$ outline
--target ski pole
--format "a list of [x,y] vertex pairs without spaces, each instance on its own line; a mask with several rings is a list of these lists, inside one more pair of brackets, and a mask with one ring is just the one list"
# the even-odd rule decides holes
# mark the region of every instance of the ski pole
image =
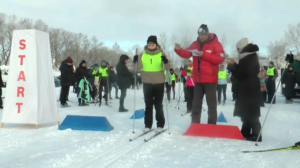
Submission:
[[276,95],[276,93],[281,83],[281,80],[283,76],[288,65],[288,61],[285,66],[285,68],[280,78],[280,80],[277,85],[275,92],[270,103],[270,105],[268,109],[267,113],[261,128],[258,136],[256,142],[255,146],[258,146],[258,142],[260,135],[261,137],[262,131],[263,129],[269,114],[271,108]]
[[175,107],[176,108],[180,109],[180,108],[179,105],[180,107],[180,102],[182,94],[183,94],[184,90],[182,90],[180,94],[179,98]]
[[[185,84],[182,91],[181,92],[177,103],[175,107],[176,108],[177,106],[179,110],[180,109],[179,105],[180,107],[180,103],[181,97],[184,92],[184,88],[186,87],[186,82]],[[181,86],[181,85],[180,84],[180,86]]]
[[167,99],[165,96],[165,102],[167,115],[168,129],[170,135],[171,133],[170,132],[169,119],[169,113],[168,108]]
[[[133,114],[134,112],[133,117],[133,132],[131,133],[135,133],[134,129],[135,131],[135,118],[136,104],[136,76],[137,66],[137,62],[135,63],[134,76],[134,106],[133,110],[134,108]],[[138,49],[136,49],[136,54],[137,56]]]
[[101,79],[101,75],[99,78],[99,83],[98,81],[99,85],[99,92],[98,90],[99,94],[98,95],[99,99],[99,108],[101,105],[102,95],[100,95],[101,91],[102,93]]

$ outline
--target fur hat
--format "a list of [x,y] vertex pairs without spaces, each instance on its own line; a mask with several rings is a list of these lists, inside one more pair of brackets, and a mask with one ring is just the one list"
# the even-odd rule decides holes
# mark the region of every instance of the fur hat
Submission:
[[236,45],[236,48],[241,50],[249,44],[248,39],[249,38],[242,38],[241,41],[240,39]]
[[153,43],[157,45],[158,43],[157,41],[157,37],[153,35],[152,35],[150,36],[149,36],[147,40],[147,45],[149,43]]

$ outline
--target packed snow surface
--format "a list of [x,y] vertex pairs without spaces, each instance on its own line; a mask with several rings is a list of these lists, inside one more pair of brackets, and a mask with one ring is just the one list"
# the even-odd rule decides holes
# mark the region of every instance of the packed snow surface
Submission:
[[[77,103],[76,95],[70,91],[69,99],[69,103],[72,107],[63,109],[58,107],[59,116],[61,121],[68,115],[105,116],[115,129],[109,132],[75,131],[69,130],[59,131],[58,126],[54,124],[42,125],[38,130],[32,125],[5,125],[5,128],[0,130],[0,168],[33,167],[41,168],[48,167],[69,167],[76,168],[85,167],[100,168],[104,167],[115,168],[152,168],[156,167],[165,168],[275,168],[300,168],[300,150],[291,151],[256,153],[245,154],[240,151],[244,150],[253,150],[292,146],[296,141],[300,141],[300,100],[295,99],[293,104],[285,104],[285,98],[279,93],[277,93],[277,104],[272,105],[270,112],[263,131],[263,142],[256,146],[254,142],[235,140],[183,136],[190,124],[191,120],[189,115],[181,116],[186,110],[186,103],[183,102],[183,96],[180,101],[180,109],[175,108],[178,100],[172,100],[168,106],[169,126],[169,130],[146,143],[144,142],[144,138],[151,136],[155,132],[151,132],[144,137],[129,143],[129,138],[132,138],[143,131],[144,126],[143,119],[136,120],[135,125],[135,134],[132,133],[133,125],[133,120],[129,119],[133,113],[134,90],[129,89],[125,101],[125,106],[130,111],[126,113],[118,113],[119,101],[116,99],[111,100],[112,107],[102,105],[101,107],[91,104],[87,107],[79,107]],[[234,102],[231,100],[230,83],[228,87],[227,95],[228,99],[225,106],[221,105],[218,106],[218,114],[223,113],[228,121],[225,125],[230,125],[241,126],[241,122],[239,117],[233,117]],[[136,92],[137,100],[136,109],[144,109],[144,104],[143,93],[141,89]],[[207,122],[207,106],[204,100],[204,109],[201,120],[202,124]],[[264,120],[269,106],[267,103],[266,107],[262,108],[261,123]],[[164,106],[166,121],[165,128],[168,128],[166,107],[164,101]],[[59,96],[60,88],[56,88],[57,99]],[[156,123],[154,118],[153,128],[156,128]],[[180,96],[176,88],[177,99]],[[111,94],[114,95],[114,88]],[[0,112],[2,117],[2,109]]]

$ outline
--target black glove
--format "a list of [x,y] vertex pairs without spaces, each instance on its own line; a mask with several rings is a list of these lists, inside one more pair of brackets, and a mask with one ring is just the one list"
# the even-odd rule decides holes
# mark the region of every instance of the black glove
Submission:
[[135,55],[133,61],[133,63],[137,63],[138,61],[138,55]]
[[165,64],[169,63],[168,62],[168,60],[165,56],[161,56],[162,60],[164,63]]
[[294,61],[294,55],[291,53],[286,55],[286,59],[284,59],[290,63],[293,63]]

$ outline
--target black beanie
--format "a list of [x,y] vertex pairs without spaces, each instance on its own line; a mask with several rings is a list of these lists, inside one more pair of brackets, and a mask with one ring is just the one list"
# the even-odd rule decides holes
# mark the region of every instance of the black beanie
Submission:
[[270,65],[274,66],[274,62],[272,61],[271,60],[269,64],[272,64]]
[[209,34],[209,30],[206,24],[202,24],[199,28],[198,31],[198,35],[202,35]]
[[153,35],[152,35],[148,37],[147,44],[149,43],[153,43],[157,45],[158,44],[157,41],[157,37]]

